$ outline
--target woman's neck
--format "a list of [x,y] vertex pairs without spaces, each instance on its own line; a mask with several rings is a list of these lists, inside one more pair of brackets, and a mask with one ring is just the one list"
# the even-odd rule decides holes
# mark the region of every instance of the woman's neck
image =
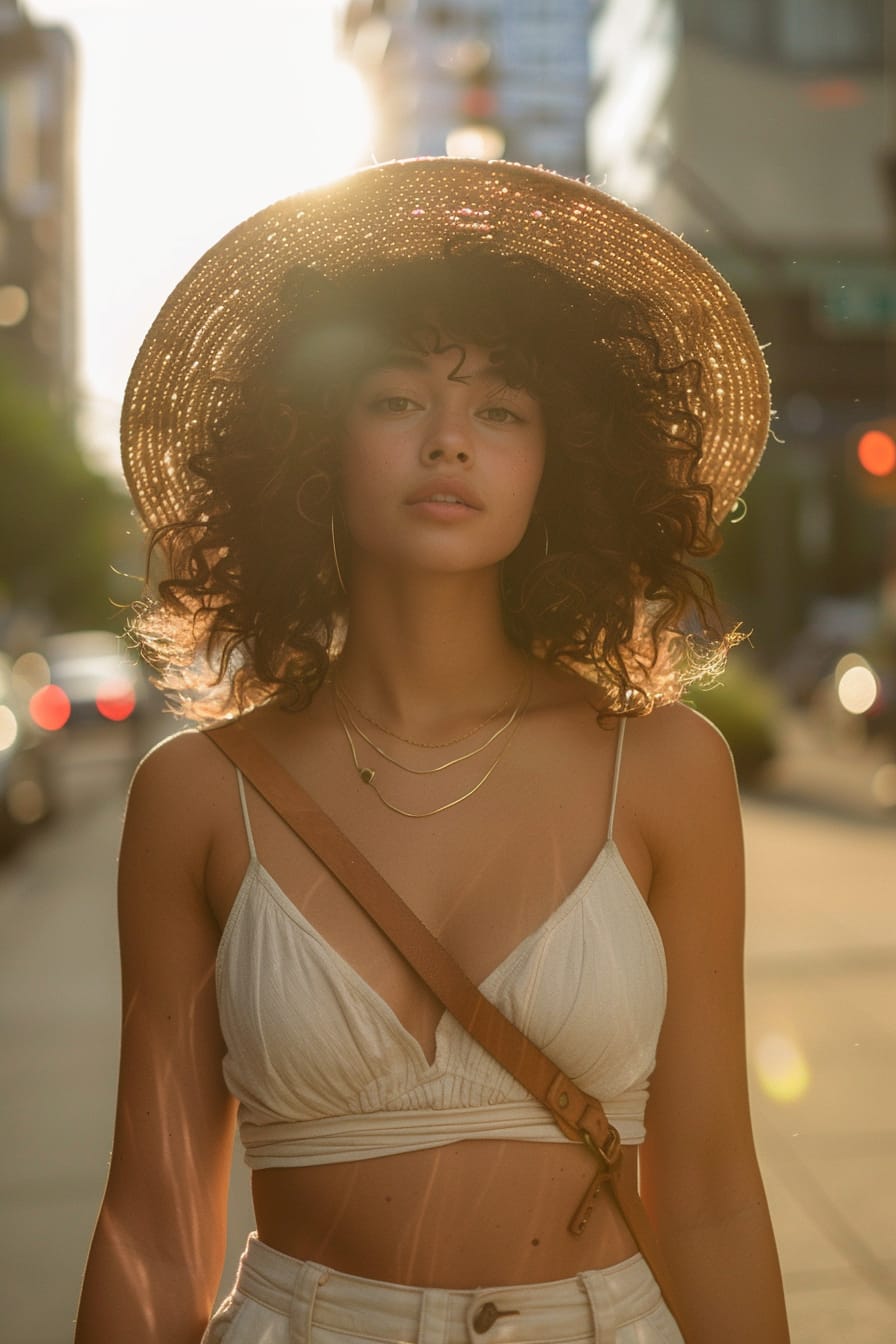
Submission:
[[396,732],[425,737],[464,728],[516,697],[526,673],[527,657],[509,641],[504,630],[493,573],[414,577],[397,583],[362,582],[353,585],[348,637],[335,674],[340,684],[363,709]]

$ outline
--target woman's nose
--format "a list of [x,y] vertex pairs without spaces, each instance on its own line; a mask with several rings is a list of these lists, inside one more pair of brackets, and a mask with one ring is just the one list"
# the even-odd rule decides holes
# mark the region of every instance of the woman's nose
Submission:
[[458,412],[442,410],[435,414],[429,426],[422,445],[422,455],[426,461],[433,462],[444,460],[466,463],[472,458],[472,444],[469,424],[465,416]]

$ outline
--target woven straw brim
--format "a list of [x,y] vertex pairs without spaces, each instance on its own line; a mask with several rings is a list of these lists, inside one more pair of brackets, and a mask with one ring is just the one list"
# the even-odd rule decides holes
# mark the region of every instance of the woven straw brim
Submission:
[[180,519],[196,484],[187,464],[190,455],[207,450],[209,429],[222,432],[239,411],[241,382],[270,359],[286,314],[280,296],[290,268],[301,264],[333,279],[347,270],[413,258],[439,259],[461,239],[504,256],[532,257],[592,291],[646,299],[658,318],[662,357],[668,365],[695,358],[703,364],[703,379],[690,407],[703,421],[704,439],[700,478],[714,487],[714,517],[721,522],[742,492],[758,463],[767,439],[770,411],[767,367],[750,323],[733,289],[697,251],[654,221],[596,189],[545,170],[506,163],[441,158],[385,163],[273,204],[235,228],[205,254],[170,295],[142,345],[127,385],[122,416],[122,453],[125,476],[140,515],[150,528]]

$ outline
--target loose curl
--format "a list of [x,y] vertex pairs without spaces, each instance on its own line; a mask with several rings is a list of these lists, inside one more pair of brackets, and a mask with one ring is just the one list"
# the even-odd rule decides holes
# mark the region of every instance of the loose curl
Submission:
[[180,519],[153,532],[148,553],[165,564],[156,595],[135,603],[131,630],[177,710],[196,721],[220,718],[277,698],[286,708],[303,709],[320,687],[344,637],[348,613],[331,552],[330,519],[337,507],[343,417],[355,384],[397,346],[430,352],[457,346],[461,369],[465,343],[484,347],[508,386],[523,387],[541,402],[546,425],[546,461],[536,509],[551,541],[548,556],[536,523],[502,567],[502,605],[506,634],[520,649],[583,674],[596,684],[601,714],[646,714],[657,703],[677,698],[689,682],[718,672],[737,633],[724,630],[709,578],[688,560],[714,555],[720,543],[712,518],[712,488],[698,480],[703,428],[695,411],[702,374],[700,362],[664,351],[661,320],[642,299],[591,294],[539,263],[469,251],[432,261],[407,261],[327,281],[304,267],[291,272],[283,292],[284,318],[274,358],[242,382],[242,413],[225,433],[208,431],[205,451],[189,459],[195,487]]

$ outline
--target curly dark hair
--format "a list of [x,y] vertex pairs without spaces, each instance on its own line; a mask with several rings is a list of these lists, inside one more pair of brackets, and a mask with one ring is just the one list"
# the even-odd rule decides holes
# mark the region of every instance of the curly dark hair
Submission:
[[343,417],[356,382],[397,346],[430,352],[466,342],[485,348],[508,385],[527,389],[543,406],[548,451],[537,506],[551,543],[545,558],[541,529],[534,525],[502,569],[503,616],[513,644],[550,662],[565,664],[594,681],[603,714],[638,714],[679,695],[687,683],[720,666],[732,635],[725,632],[708,575],[690,562],[718,550],[710,487],[698,480],[703,428],[695,411],[702,372],[699,362],[663,350],[663,324],[643,299],[589,294],[541,263],[468,251],[440,259],[391,263],[329,281],[304,267],[290,273],[282,295],[284,317],[274,358],[243,381],[239,420],[225,431],[208,430],[205,451],[189,459],[195,487],[181,519],[152,533],[149,554],[165,564],[156,594],[134,604],[133,634],[181,713],[197,720],[232,714],[276,698],[288,708],[304,708],[319,689],[344,637],[348,612],[332,557],[330,519],[337,504]]

